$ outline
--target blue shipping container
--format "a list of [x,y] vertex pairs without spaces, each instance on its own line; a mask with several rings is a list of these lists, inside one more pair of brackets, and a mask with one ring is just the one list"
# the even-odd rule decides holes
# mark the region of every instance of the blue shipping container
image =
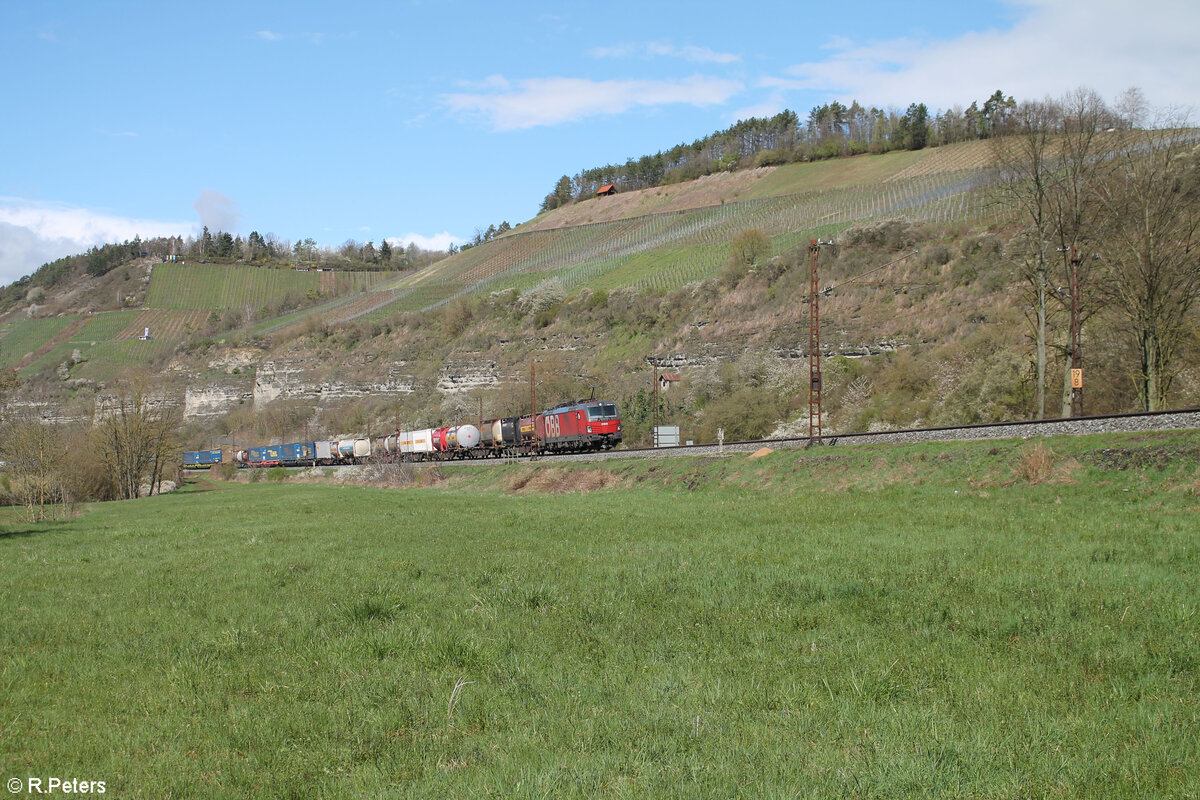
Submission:
[[306,443],[300,443],[284,444],[279,447],[282,463],[293,464],[315,461],[315,443],[311,442]]
[[264,446],[262,447],[253,447],[249,449],[248,463],[251,465],[270,465],[279,463],[281,459],[279,446]]
[[185,467],[209,466],[222,463],[222,452],[219,448],[214,450],[190,451],[183,452]]

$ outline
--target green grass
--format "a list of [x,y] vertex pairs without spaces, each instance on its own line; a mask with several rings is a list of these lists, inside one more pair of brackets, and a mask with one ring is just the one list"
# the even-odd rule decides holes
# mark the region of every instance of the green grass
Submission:
[[[1053,471],[1035,486],[1019,478],[1031,448],[1018,442],[818,449],[769,456],[621,462],[612,468],[548,465],[445,469],[441,488],[386,490],[324,485],[202,484],[174,495],[91,507],[76,519],[41,525],[10,524],[0,536],[0,602],[6,621],[0,632],[0,769],[5,777],[51,774],[101,780],[119,797],[285,796],[290,797],[1193,797],[1200,782],[1200,537],[1196,435],[1051,441]],[[614,487],[592,492],[528,493],[583,485]]]
[[11,323],[0,331],[0,367],[12,367],[19,363],[27,354],[34,353],[40,347],[49,341],[75,319],[74,317],[60,317],[58,318],[23,320]]

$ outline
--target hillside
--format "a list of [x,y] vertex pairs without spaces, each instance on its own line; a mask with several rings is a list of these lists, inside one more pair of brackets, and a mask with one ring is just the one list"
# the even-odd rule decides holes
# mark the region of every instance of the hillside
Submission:
[[[305,430],[337,435],[377,432],[402,424],[424,425],[520,411],[529,405],[529,361],[540,360],[538,396],[548,402],[596,391],[623,404],[631,442],[648,435],[650,359],[683,376],[666,397],[660,419],[684,425],[686,438],[762,435],[807,412],[808,240],[837,239],[820,253],[822,287],[836,287],[822,302],[827,425],[830,431],[1031,416],[1028,330],[1010,213],[986,187],[987,144],[970,144],[757,169],[570,204],[541,215],[500,237],[415,270],[399,273],[319,273],[245,265],[134,263],[19,309],[0,320],[0,364],[18,368],[28,387],[20,401],[52,419],[89,418],[108,381],[134,366],[153,369],[182,402],[192,443],[295,438]],[[1088,328],[1089,412],[1130,409],[1129,343],[1101,313]],[[1173,385],[1176,405],[1200,404],[1200,362],[1189,349]],[[730,250],[749,230],[766,243],[749,264],[734,264]],[[1057,313],[1050,321],[1055,343],[1065,341],[1065,320]],[[1062,349],[1054,350],[1049,373],[1063,376]]]

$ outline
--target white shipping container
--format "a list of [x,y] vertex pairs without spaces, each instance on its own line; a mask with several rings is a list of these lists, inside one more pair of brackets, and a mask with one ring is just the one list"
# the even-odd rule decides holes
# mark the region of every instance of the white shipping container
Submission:
[[432,428],[418,431],[409,431],[400,433],[400,451],[403,453],[429,453],[433,452]]

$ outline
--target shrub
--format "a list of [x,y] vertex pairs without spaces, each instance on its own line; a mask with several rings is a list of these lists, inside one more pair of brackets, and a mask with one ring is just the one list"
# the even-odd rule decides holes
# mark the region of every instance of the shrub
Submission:
[[233,480],[238,471],[238,467],[236,463],[232,462],[225,462],[215,467],[210,471],[219,479],[225,481]]
[[442,319],[443,329],[447,337],[454,338],[463,333],[470,324],[473,318],[473,313],[470,301],[466,298],[459,298],[448,305],[442,313]]
[[605,290],[597,290],[588,297],[586,303],[586,307],[589,311],[606,307],[608,303],[609,293]]
[[534,325],[536,329],[541,329],[547,327],[554,322],[557,317],[561,304],[554,304],[538,312],[534,317]]
[[750,268],[749,264],[733,259],[729,259],[720,269],[718,273],[718,279],[721,284],[729,288],[736,287],[748,273]]
[[1022,449],[1019,456],[1019,462],[1015,470],[1017,478],[1032,484],[1042,483],[1050,478],[1053,474],[1057,458],[1056,453],[1039,440],[1031,446]]
[[945,244],[939,243],[925,249],[922,259],[923,266],[942,266],[948,263],[952,258],[952,253],[949,247]]
[[268,470],[266,476],[267,480],[272,482],[279,483],[285,480],[288,476],[288,471],[285,467],[277,466]]
[[910,220],[902,218],[894,218],[850,227],[839,237],[844,244],[855,245],[869,245],[895,251],[911,248],[921,237],[921,233]]
[[558,280],[547,280],[521,294],[515,304],[518,311],[525,315],[536,314],[564,301],[566,297],[565,289]]

